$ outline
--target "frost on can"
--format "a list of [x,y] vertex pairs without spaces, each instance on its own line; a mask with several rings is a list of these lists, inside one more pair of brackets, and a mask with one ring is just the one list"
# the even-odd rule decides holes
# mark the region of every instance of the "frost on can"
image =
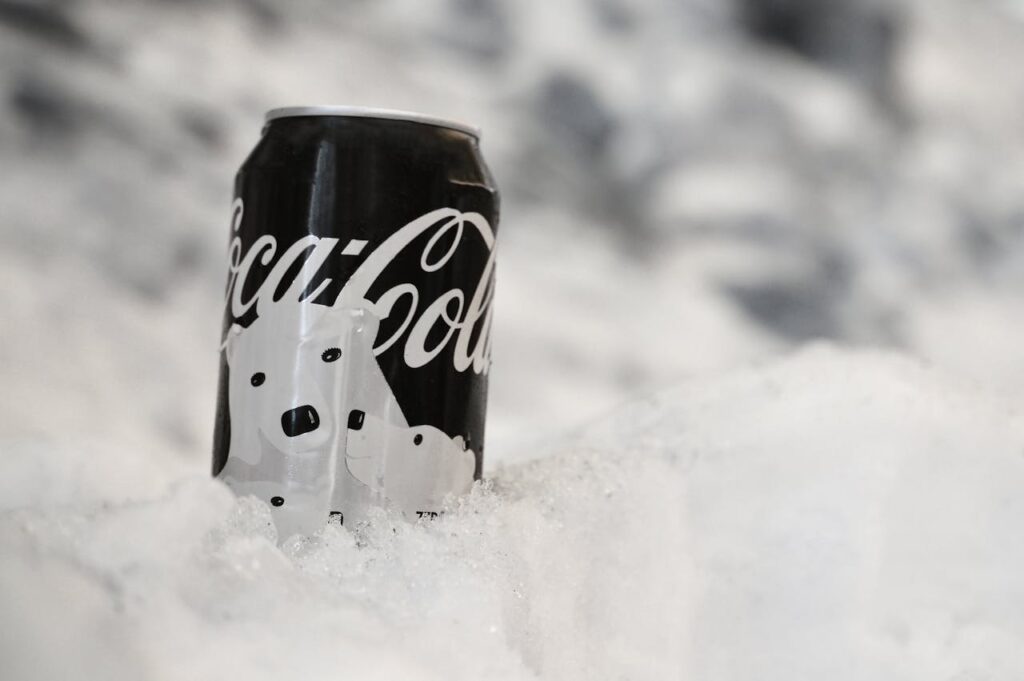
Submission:
[[436,516],[447,496],[465,493],[482,471],[498,195],[480,153],[475,129],[415,114],[337,107],[311,107],[270,111],[262,138],[237,175],[232,217],[212,472],[240,495],[252,494],[269,504],[281,537],[316,530],[330,519],[349,524],[362,518],[370,505],[394,507],[410,517]]

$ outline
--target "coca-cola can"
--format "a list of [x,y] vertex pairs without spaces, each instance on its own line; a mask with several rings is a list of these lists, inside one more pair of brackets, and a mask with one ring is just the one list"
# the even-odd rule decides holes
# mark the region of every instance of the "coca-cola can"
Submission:
[[478,129],[415,113],[348,107],[298,107],[270,110],[259,142],[237,173],[232,211],[212,473],[240,495],[252,495],[269,504],[280,538],[315,531],[330,521],[351,525],[362,520],[372,506],[393,508],[410,518],[436,517],[450,497],[467,492],[482,472],[498,211],[498,192],[480,153]]

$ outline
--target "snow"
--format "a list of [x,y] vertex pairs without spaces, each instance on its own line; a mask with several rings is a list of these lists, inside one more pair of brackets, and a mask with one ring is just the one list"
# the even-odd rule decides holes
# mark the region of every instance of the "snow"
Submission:
[[[894,355],[817,346],[782,360],[687,383],[615,410],[531,462],[503,467],[441,519],[416,525],[380,514],[357,533],[331,525],[313,537],[276,544],[267,507],[251,499],[238,500],[200,471],[147,471],[148,483],[125,479],[119,490],[102,474],[72,490],[60,471],[115,473],[139,458],[131,451],[34,452],[20,466],[53,465],[50,471],[3,478],[0,583],[6,606],[0,612],[0,676],[13,679],[94,678],[514,679],[817,678],[837,679],[1015,678],[1023,673],[1024,548],[1017,522],[1024,512],[1024,430],[1018,409],[925,365]],[[27,503],[18,493],[23,479],[47,479],[55,491]]]

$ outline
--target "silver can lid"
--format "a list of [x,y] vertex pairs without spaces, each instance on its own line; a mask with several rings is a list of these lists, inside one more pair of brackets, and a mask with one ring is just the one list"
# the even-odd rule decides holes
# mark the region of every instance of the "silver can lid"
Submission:
[[291,117],[322,116],[368,118],[416,122],[450,129],[465,133],[479,139],[481,133],[479,128],[466,124],[425,114],[398,110],[352,106],[300,106],[277,108],[268,111],[265,116],[265,123],[277,119]]

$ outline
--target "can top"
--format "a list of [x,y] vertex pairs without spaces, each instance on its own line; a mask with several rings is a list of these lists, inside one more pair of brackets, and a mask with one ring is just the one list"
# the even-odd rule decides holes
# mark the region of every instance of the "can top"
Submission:
[[317,105],[319,106],[299,106],[270,109],[265,115],[265,123],[279,118],[315,116],[371,118],[414,122],[452,129],[468,134],[479,140],[480,134],[480,129],[470,125],[421,113],[379,108],[352,106]]

